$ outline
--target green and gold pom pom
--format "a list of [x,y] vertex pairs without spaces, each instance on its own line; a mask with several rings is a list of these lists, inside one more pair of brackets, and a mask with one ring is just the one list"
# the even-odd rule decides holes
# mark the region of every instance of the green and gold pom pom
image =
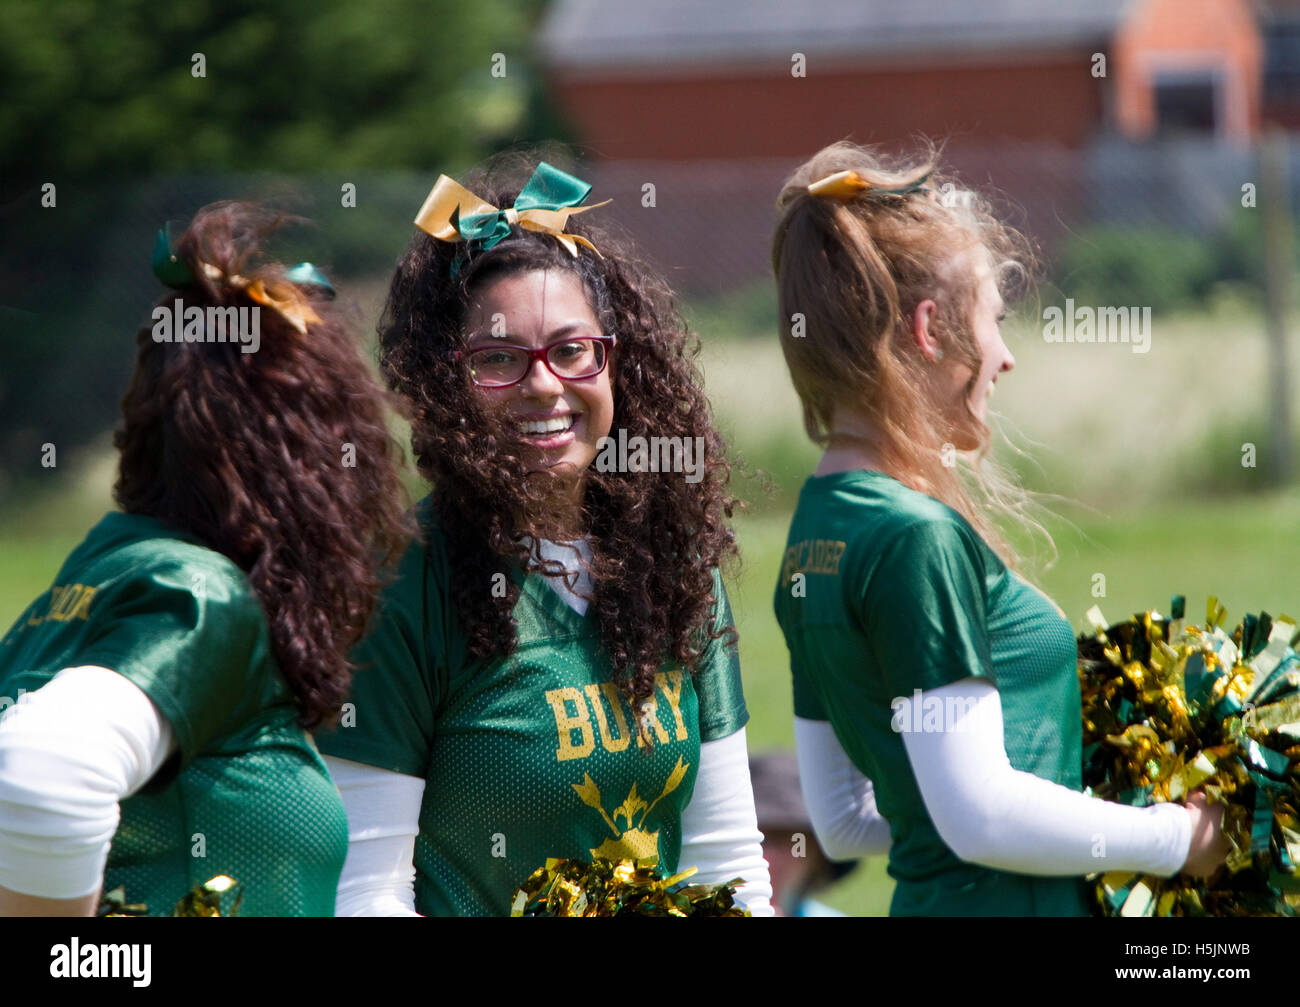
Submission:
[[[240,884],[229,876],[219,875],[204,883],[197,884],[176,903],[170,915],[174,917],[220,917],[237,915],[243,896]],[[124,885],[120,886],[102,895],[97,915],[101,917],[131,917],[148,915],[148,906],[143,903],[127,903]],[[227,900],[232,900],[228,907]]]
[[656,858],[614,860],[596,859],[590,862],[552,858],[534,872],[513,895],[511,917],[597,917],[620,916],[693,917],[749,917],[751,913],[734,902],[734,891],[744,881],[739,878],[714,886],[681,884],[698,870],[693,867],[665,879],[656,870]]
[[1170,879],[1122,871],[1092,876],[1096,913],[1106,916],[1294,916],[1300,908],[1300,660],[1295,621],[1285,616],[1249,615],[1229,634],[1222,626],[1226,611],[1216,597],[1209,597],[1205,625],[1186,624],[1183,597],[1174,596],[1170,618],[1151,610],[1110,626],[1095,606],[1087,615],[1095,631],[1078,637],[1079,671],[1082,696],[1084,783],[1095,796],[1135,806],[1184,801],[1194,792],[1225,806],[1224,831],[1231,847],[1225,866],[1209,880],[1180,875]]

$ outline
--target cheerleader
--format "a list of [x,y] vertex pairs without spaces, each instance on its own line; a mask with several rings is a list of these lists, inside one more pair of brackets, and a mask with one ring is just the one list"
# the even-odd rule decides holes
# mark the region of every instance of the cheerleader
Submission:
[[[781,191],[773,254],[782,321],[782,346],[810,436],[826,450],[799,497],[775,593],[776,614],[790,649],[801,779],[819,840],[835,859],[889,850],[889,873],[897,881],[890,915],[1082,915],[1088,912],[1082,875],[1103,870],[1211,874],[1225,857],[1221,806],[1208,808],[1200,798],[1136,809],[1084,796],[1081,783],[1081,716],[1074,633],[1059,608],[1015,572],[1015,555],[995,529],[994,516],[1023,520],[1025,498],[986,461],[988,397],[1015,361],[999,334],[1006,294],[1027,274],[1024,240],[993,218],[978,199],[941,200],[931,166],[889,172],[872,152],[843,142],[824,149],[796,171]],[[975,453],[969,481],[957,473],[961,452]]]
[[339,890],[339,914],[507,915],[513,891],[549,858],[656,858],[662,872],[697,867],[693,882],[743,881],[738,898],[756,915],[770,915],[770,889],[748,774],[744,703],[730,611],[717,567],[734,550],[723,443],[714,428],[686,333],[665,286],[612,236],[578,218],[590,186],[542,161],[528,176],[503,160],[466,187],[440,177],[415,221],[420,228],[394,275],[380,330],[382,370],[410,408],[413,451],[433,493],[418,507],[424,540],[409,550],[381,603],[377,626],[360,647],[354,715],[320,741],[348,808],[352,844]]
[[243,915],[331,915],[346,848],[346,814],[309,731],[338,714],[350,684],[349,648],[360,637],[377,595],[381,562],[405,546],[397,449],[385,429],[385,396],[332,305],[329,283],[307,263],[289,270],[265,259],[257,246],[280,220],[252,204],[224,203],[203,208],[174,246],[160,233],[154,271],[173,289],[136,336],[137,360],[114,441],[121,456],[114,511],[103,518],[64,562],[50,589],[32,603],[0,643],[0,693],[20,697],[0,721],[0,914],[93,914],[101,892],[123,887],[127,903],[146,903],[150,915],[166,915],[196,885],[225,874],[240,884]]

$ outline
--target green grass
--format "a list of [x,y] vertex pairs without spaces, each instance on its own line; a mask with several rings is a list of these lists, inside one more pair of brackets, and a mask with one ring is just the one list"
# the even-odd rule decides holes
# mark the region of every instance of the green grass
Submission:
[[[787,649],[772,609],[773,590],[788,529],[789,514],[776,514],[765,517],[740,519],[736,525],[743,561],[739,577],[727,586],[740,639],[741,665],[750,720],[746,730],[751,753],[778,750],[793,751],[793,712]],[[886,915],[893,884],[885,873],[885,857],[873,858],[818,899],[850,915]]]
[[84,536],[83,529],[76,533],[50,535],[31,540],[16,536],[7,531],[0,535],[0,550],[5,558],[5,568],[0,580],[0,623],[5,631],[37,596],[52,584],[56,573],[65,558]]
[[108,436],[79,453],[58,455],[58,464],[18,486],[9,498],[12,502],[0,514],[0,635],[5,631],[38,595],[49,587],[64,560],[98,518],[112,508],[111,490],[116,462]]

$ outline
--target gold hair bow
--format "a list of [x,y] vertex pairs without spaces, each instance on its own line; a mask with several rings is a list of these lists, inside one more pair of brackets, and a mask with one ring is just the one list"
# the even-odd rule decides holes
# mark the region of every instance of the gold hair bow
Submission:
[[[320,287],[332,299],[336,294],[326,277],[309,262],[300,263],[287,271],[285,282],[275,281],[268,284],[261,280],[251,282],[239,275],[226,276],[221,269],[209,263],[200,262],[204,275],[216,283],[225,283],[234,288],[243,290],[249,298],[278,312],[301,334],[305,335],[307,323],[321,323],[320,319],[296,284],[302,283]],[[161,282],[174,289],[181,289],[195,282],[195,277],[187,264],[179,259],[173,250],[172,223],[168,222],[158,232],[152,255],[153,272]]]
[[518,196],[513,207],[503,210],[494,206],[445,175],[440,175],[416,217],[415,224],[437,239],[449,242],[478,241],[484,249],[490,248],[509,234],[511,225],[554,236],[576,258],[580,244],[600,254],[587,238],[565,232],[569,217],[606,204],[611,200],[589,206],[579,206],[590,191],[590,185],[541,161],[533,175]]
[[867,191],[882,195],[904,195],[925,190],[932,172],[928,172],[915,181],[896,188],[883,188],[868,181],[855,171],[850,169],[831,174],[809,185],[807,190],[810,195],[831,198],[846,202]]
[[260,279],[251,281],[239,275],[226,275],[217,267],[205,262],[200,264],[206,276],[217,282],[223,282],[236,289],[241,289],[252,300],[277,312],[299,333],[305,335],[308,323],[318,324],[322,321],[298,287],[294,283],[274,281],[267,283]]

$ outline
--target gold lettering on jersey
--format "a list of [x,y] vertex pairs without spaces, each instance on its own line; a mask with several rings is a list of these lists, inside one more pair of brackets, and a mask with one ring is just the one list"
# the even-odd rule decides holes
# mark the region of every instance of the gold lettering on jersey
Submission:
[[790,585],[796,573],[834,575],[838,575],[840,561],[846,548],[846,543],[841,540],[803,540],[787,548],[785,552],[782,567],[782,585]]
[[[600,741],[606,752],[615,753],[625,750],[630,742],[630,733],[628,723],[624,716],[621,699],[616,686],[611,681],[599,685],[589,684],[584,687],[591,708],[595,713]],[[618,733],[616,737],[611,737],[603,703],[601,699],[602,692],[613,713]]]
[[[556,753],[557,761],[586,758],[594,750],[594,739],[587,707],[582,691],[572,686],[545,691],[545,698],[550,705],[556,719],[558,742]],[[576,730],[580,733],[580,742],[574,745],[571,733]],[[568,712],[567,705],[570,701],[574,704],[576,713],[571,716]]]
[[[545,691],[544,696],[554,715],[557,732],[556,759],[561,762],[585,758],[595,750],[597,736],[603,750],[614,755],[627,749],[634,734],[624,707],[631,708],[614,682],[585,685],[581,691],[575,687],[563,687]],[[645,703],[643,722],[645,730],[654,733],[657,743],[664,744],[671,740],[686,741],[690,733],[680,705],[685,674],[679,669],[655,674],[654,686],[668,702],[673,718],[672,737],[658,717],[659,703],[653,696]],[[645,739],[637,733],[637,747],[646,747]]]
[[674,670],[669,672],[656,674],[655,684],[669,701],[675,721],[676,728],[675,739],[679,741],[686,740],[688,735],[680,707],[680,700],[683,681],[683,673],[679,670]]
[[89,607],[98,588],[78,584],[58,585],[51,588],[49,602],[42,614],[33,613],[25,625],[32,626],[40,626],[46,620],[58,622],[70,621],[74,619],[87,620],[89,616]]
[[67,621],[71,618],[83,592],[83,585],[69,585],[64,591],[57,606],[51,612],[49,618],[58,621]]
[[49,603],[46,608],[44,619],[52,621],[63,621],[60,614],[64,599],[68,592],[69,586],[56,586],[51,589]]
[[70,620],[75,619],[88,620],[89,614],[89,606],[96,592],[97,588],[82,587],[80,595],[68,617]]

